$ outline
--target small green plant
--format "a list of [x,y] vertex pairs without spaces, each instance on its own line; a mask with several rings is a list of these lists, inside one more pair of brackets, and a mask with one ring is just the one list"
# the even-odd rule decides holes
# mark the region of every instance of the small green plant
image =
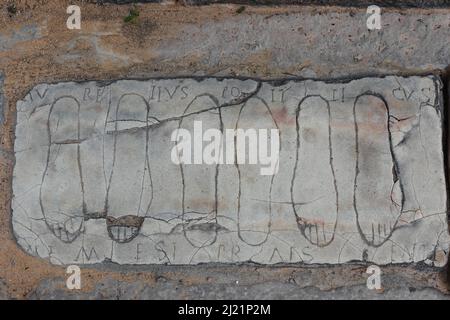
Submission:
[[246,7],[244,6],[240,6],[236,11],[237,14],[239,14],[245,11]]
[[137,22],[137,20],[139,16],[139,11],[135,5],[131,10],[130,8],[129,14],[124,18],[124,22],[129,23],[133,23]]

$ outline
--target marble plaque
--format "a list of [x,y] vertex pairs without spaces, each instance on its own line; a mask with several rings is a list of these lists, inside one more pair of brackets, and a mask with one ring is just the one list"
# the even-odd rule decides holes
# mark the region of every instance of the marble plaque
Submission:
[[292,263],[315,264],[336,264],[359,261],[381,264],[424,262],[439,267],[446,263],[449,244],[446,189],[442,137],[442,84],[435,76],[407,77],[388,76],[341,81],[287,80],[263,81],[249,79],[187,78],[44,84],[37,85],[17,105],[17,116],[12,210],[14,234],[19,245],[27,252],[57,264],[89,264],[110,261],[121,264],[180,264],[253,262],[263,264]]

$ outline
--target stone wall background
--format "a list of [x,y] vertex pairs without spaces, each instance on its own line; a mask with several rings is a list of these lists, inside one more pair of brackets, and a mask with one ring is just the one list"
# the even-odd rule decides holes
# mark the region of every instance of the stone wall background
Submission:
[[228,4],[264,5],[333,5],[353,7],[366,7],[370,5],[378,5],[388,7],[399,7],[403,8],[408,7],[422,8],[445,7],[450,4],[448,0],[429,0],[425,1],[417,0],[402,0],[398,1],[392,0],[358,0],[354,1],[342,0],[173,0],[175,1],[167,0],[88,0],[89,2],[102,4],[107,3],[121,4],[140,3],[177,3],[191,5]]
[[[436,74],[443,79],[446,93],[450,60],[450,10],[442,0],[443,8],[382,8],[382,31],[369,31],[366,27],[366,8],[322,6],[253,6],[237,4],[218,4],[202,6],[188,6],[178,3],[150,3],[137,5],[139,16],[134,23],[125,23],[124,19],[129,13],[132,5],[100,4],[83,1],[6,0],[0,3],[0,71],[4,76],[4,121],[0,128],[0,297],[12,299],[73,298],[106,298],[115,299],[146,298],[177,298],[184,299],[207,298],[273,298],[379,298],[448,298],[447,268],[435,269],[421,265],[393,265],[382,267],[383,292],[371,292],[366,287],[366,264],[349,264],[338,266],[279,265],[270,267],[249,264],[184,266],[121,266],[106,264],[82,267],[82,289],[76,292],[65,289],[65,269],[28,255],[16,244],[11,226],[11,194],[15,116],[15,103],[38,83],[63,81],[188,76],[232,76],[271,79],[295,77],[322,79],[359,77],[369,75],[399,75]],[[79,4],[82,11],[82,30],[66,29],[66,9],[69,4]]]

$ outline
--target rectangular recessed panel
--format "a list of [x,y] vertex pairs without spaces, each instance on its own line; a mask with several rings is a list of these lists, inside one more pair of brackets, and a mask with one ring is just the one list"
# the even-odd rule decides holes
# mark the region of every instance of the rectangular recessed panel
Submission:
[[387,77],[343,81],[285,80],[279,81],[203,78],[188,78],[45,84],[37,85],[17,105],[17,117],[13,187],[13,226],[17,241],[27,252],[59,264],[113,262],[124,264],[178,264],[254,262],[264,264],[288,263],[329,264],[364,261],[380,264],[423,262],[440,267],[446,263],[449,241],[446,212],[447,201],[442,142],[442,96],[440,79],[433,77]]

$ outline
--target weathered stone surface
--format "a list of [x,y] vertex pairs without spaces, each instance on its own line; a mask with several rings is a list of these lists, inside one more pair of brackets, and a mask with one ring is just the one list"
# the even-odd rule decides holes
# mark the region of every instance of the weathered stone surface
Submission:
[[[448,7],[450,4],[448,0],[433,0],[424,2],[420,0],[400,0],[396,1],[392,0],[360,0],[356,1],[340,0],[259,0],[180,0],[179,2],[188,5],[204,5],[220,3],[232,3],[236,4],[259,5],[332,5],[356,7],[366,7],[372,5],[377,5],[385,7],[416,7],[420,8],[435,7]],[[121,4],[138,3],[165,2],[174,2],[169,0],[89,0],[100,4],[107,3]]]
[[3,90],[3,83],[4,79],[2,74],[0,71],[0,125],[3,124],[4,120],[4,98],[2,88]]
[[7,288],[7,287],[3,279],[0,279],[0,300],[6,300],[8,299]]
[[15,46],[16,44],[36,39],[42,37],[42,28],[32,24],[33,25],[28,25],[24,26],[18,30],[10,33],[4,32],[5,31],[0,32],[0,52],[8,50]]
[[234,283],[220,283],[186,286],[182,284],[169,281],[162,281],[153,285],[146,285],[141,282],[128,283],[106,278],[99,282],[91,292],[81,293],[62,289],[60,284],[65,279],[57,279],[60,281],[43,281],[36,290],[30,293],[28,299],[35,299],[51,300],[60,299],[92,299],[131,300],[135,299],[152,300],[168,300],[175,299],[188,300],[217,299],[235,299],[237,298],[263,300],[269,299],[284,300],[326,300],[367,300],[418,300],[422,299],[431,300],[441,299],[448,300],[450,297],[433,288],[417,289],[408,286],[404,282],[396,283],[390,288],[384,288],[384,293],[380,294],[374,290],[368,290],[365,284],[351,285],[325,291],[310,286],[300,287],[298,284],[278,281],[270,281],[263,283],[258,283],[242,285]]
[[[17,241],[28,252],[57,264],[76,263],[96,263],[108,260],[123,264],[194,264],[203,262],[314,263],[343,263],[356,260],[384,264],[422,261],[440,267],[446,262],[449,242],[446,213],[446,195],[442,143],[442,97],[440,80],[434,77],[391,77],[329,82],[306,80],[272,82],[234,79],[182,79],[122,80],[109,83],[97,82],[46,84],[36,86],[18,105],[15,148],[16,160],[13,183],[13,226]],[[279,171],[274,175],[260,175],[261,165],[240,164],[180,165],[171,162],[172,133],[180,127],[191,131],[194,121],[202,121],[204,129],[280,129]]]

